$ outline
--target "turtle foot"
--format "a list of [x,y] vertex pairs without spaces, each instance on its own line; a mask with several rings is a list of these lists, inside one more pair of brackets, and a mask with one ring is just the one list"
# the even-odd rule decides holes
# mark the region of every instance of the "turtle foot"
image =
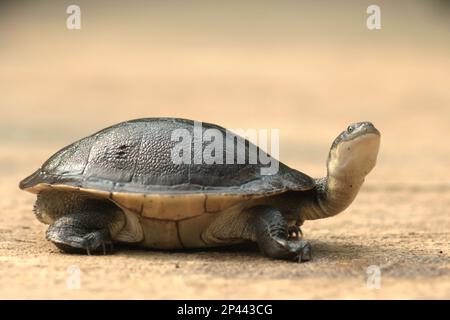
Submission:
[[104,254],[104,255],[113,253],[113,246],[111,236],[109,230],[105,228],[97,230],[93,230],[90,228],[84,227],[81,225],[72,223],[76,220],[69,220],[70,217],[64,217],[64,219],[57,220],[54,224],[49,226],[46,234],[46,238],[53,243],[61,250],[67,253],[76,253],[81,254],[86,253],[87,255],[98,254]]
[[283,259],[300,262],[310,261],[312,257],[311,245],[303,239],[302,233],[299,224],[289,227],[280,211],[274,208],[262,206],[257,206],[252,208],[250,212],[254,214],[251,222],[254,227],[254,238],[263,254],[271,258],[278,259]]
[[108,234],[107,235],[107,230],[101,230],[99,231],[92,232],[82,236],[72,236],[65,238],[59,234],[57,237],[47,235],[48,240],[54,243],[56,247],[63,251],[67,253],[86,254],[88,255],[103,254],[103,255],[112,254],[114,251],[113,243]]
[[92,232],[84,236],[81,245],[83,249],[85,249],[87,254],[90,255],[93,253],[101,252],[104,255],[106,255],[113,252],[113,244],[108,231],[106,230],[102,230],[98,231]]

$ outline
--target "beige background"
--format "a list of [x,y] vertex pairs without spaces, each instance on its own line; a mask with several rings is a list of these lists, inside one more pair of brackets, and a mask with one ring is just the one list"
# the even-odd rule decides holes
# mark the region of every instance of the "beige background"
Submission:
[[[367,1],[319,2],[280,1],[275,2],[237,1],[226,2],[144,1],[92,3],[79,1],[82,12],[82,31],[69,31],[65,27],[67,1],[34,4],[30,1],[19,5],[0,3],[0,190],[0,298],[422,298],[450,298],[449,221],[450,191],[450,87],[450,6],[447,1],[381,1],[383,30],[369,31],[365,25]],[[360,194],[350,208],[336,217],[307,223],[303,231],[313,244],[315,257],[311,263],[301,264],[266,260],[253,246],[221,250],[184,252],[167,252],[119,249],[116,255],[88,257],[61,254],[43,238],[46,227],[35,220],[31,210],[34,197],[18,190],[17,183],[60,148],[73,141],[114,123],[133,118],[158,116],[183,117],[216,123],[231,128],[279,128],[281,137],[280,160],[315,177],[324,175],[328,149],[335,136],[353,121],[371,120],[383,134],[378,166],[369,176]],[[382,284],[380,290],[368,290],[366,268],[370,265],[381,266]],[[67,267],[77,265],[81,270],[81,289],[67,289]]]

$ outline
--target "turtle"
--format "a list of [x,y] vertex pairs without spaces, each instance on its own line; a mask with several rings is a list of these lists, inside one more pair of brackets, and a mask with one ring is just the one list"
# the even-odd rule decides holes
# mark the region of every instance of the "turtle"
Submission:
[[[145,118],[121,122],[74,142],[54,154],[37,170],[19,183],[20,189],[37,194],[33,212],[39,221],[49,225],[45,237],[64,253],[95,254],[107,254],[115,252],[113,244],[120,243],[158,250],[201,248],[233,245],[245,242],[256,242],[262,254],[269,258],[301,262],[310,260],[312,256],[311,244],[304,238],[301,227],[305,221],[331,217],[345,210],[355,198],[367,175],[375,165],[380,143],[380,132],[368,121],[353,123],[340,133],[331,145],[327,161],[327,175],[322,178],[313,178],[284,164],[248,140],[218,125],[186,119],[165,117],[167,118]],[[214,161],[198,158],[215,139],[222,139],[222,148],[213,149]],[[277,164],[275,172],[265,172],[268,162],[262,162],[263,157]],[[205,139],[204,135],[212,131],[214,138]],[[191,140],[174,135],[181,132]],[[178,149],[182,141],[187,150]],[[181,162],[176,156],[184,156]]]

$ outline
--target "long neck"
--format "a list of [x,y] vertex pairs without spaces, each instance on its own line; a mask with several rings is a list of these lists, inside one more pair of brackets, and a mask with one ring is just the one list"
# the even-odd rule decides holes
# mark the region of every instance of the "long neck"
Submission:
[[340,140],[340,136],[334,142],[330,151],[327,163],[327,177],[316,180],[316,187],[301,202],[299,209],[300,216],[305,220],[323,218],[333,216],[343,211],[353,202],[363,183],[366,175],[372,170],[375,165],[380,143],[380,134],[369,126],[368,132],[361,134],[350,140]]
[[316,179],[316,188],[307,201],[303,202],[300,208],[300,213],[303,220],[311,220],[324,218],[336,215],[346,209],[352,202],[354,200],[364,181],[364,175],[357,175],[348,174],[344,171],[338,171],[330,172],[330,169],[326,178]]

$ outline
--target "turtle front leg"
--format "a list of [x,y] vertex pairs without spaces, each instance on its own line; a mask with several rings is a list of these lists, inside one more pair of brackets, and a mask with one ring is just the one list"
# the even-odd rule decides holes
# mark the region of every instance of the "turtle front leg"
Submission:
[[123,215],[118,211],[97,211],[93,212],[89,211],[82,211],[84,212],[71,213],[63,216],[56,220],[48,229],[46,234],[46,238],[57,246],[61,250],[68,253],[86,253],[89,255],[95,252],[112,253],[112,238],[111,231],[119,224],[123,224]]
[[262,206],[260,207],[255,207],[250,209],[252,216],[249,222],[253,227],[254,229],[252,238],[257,242],[259,247],[263,254],[271,258],[280,259],[287,259],[300,262],[309,261],[311,258],[311,248],[310,244],[299,237],[293,238],[289,236],[287,223],[280,211],[274,208]]

